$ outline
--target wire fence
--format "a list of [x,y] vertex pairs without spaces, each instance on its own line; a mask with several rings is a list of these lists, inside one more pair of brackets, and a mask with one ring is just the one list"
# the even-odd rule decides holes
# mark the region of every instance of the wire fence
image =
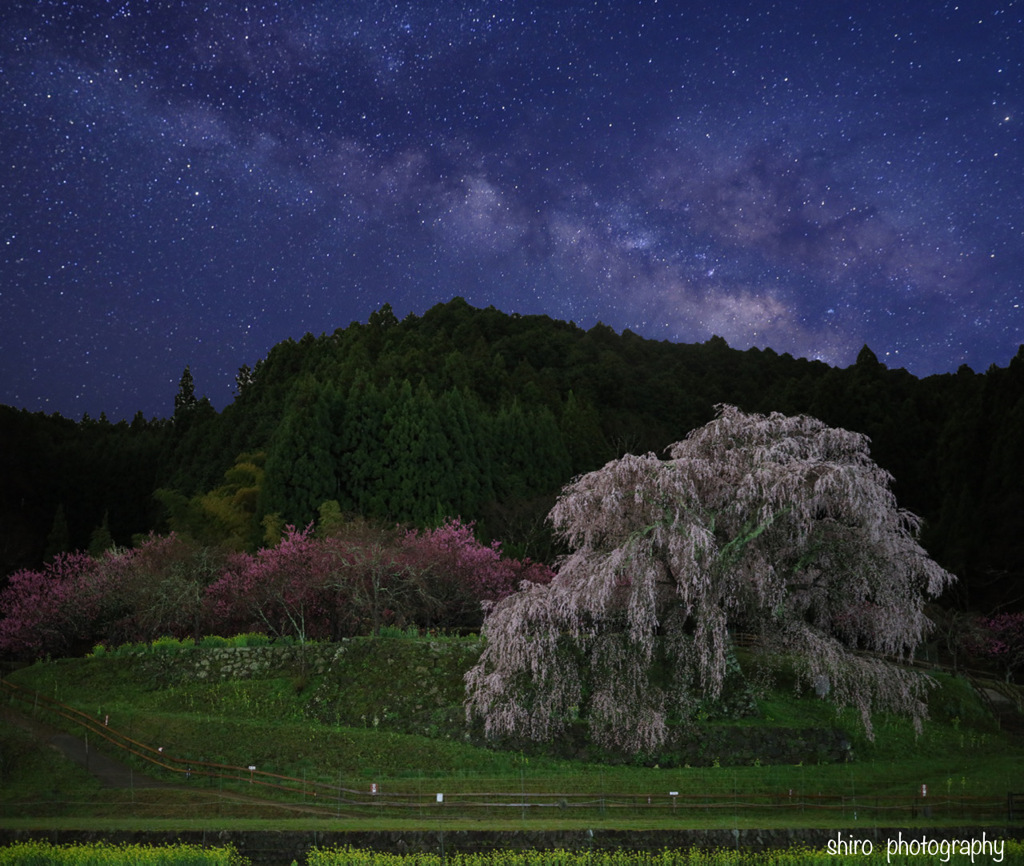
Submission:
[[[137,740],[110,726],[106,718],[100,719],[33,690],[0,679],[0,693],[30,716],[48,713],[70,722],[77,733],[104,740],[121,759],[142,761],[153,777],[173,781],[193,791],[200,805],[213,787],[257,797],[261,806],[293,809],[297,806],[326,815],[393,817],[429,814],[440,819],[467,816],[474,818],[522,816],[579,818],[602,815],[713,821],[716,816],[768,817],[797,814],[877,825],[894,825],[928,820],[979,823],[1024,821],[1024,792],[997,796],[973,796],[922,789],[914,796],[839,793],[796,787],[767,791],[738,790],[737,785],[705,786],[703,791],[605,792],[558,790],[567,780],[530,780],[531,790],[527,790],[525,777],[518,791],[489,790],[484,779],[393,781],[360,785],[322,778],[288,776],[252,766],[238,766],[177,756],[164,749]],[[481,786],[479,790],[464,790],[468,783]],[[496,784],[508,784],[507,776]]]

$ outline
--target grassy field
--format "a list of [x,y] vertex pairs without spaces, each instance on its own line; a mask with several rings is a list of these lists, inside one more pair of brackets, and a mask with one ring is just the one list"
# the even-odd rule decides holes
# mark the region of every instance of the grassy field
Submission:
[[[942,675],[930,701],[933,718],[918,739],[904,719],[876,718],[876,741],[869,742],[852,714],[839,715],[824,701],[794,695],[785,682],[759,699],[758,714],[735,724],[748,728],[838,727],[849,733],[856,759],[848,763],[776,763],[757,757],[738,767],[716,757],[709,766],[654,767],[643,763],[601,763],[476,746],[453,720],[459,714],[457,674],[443,665],[402,682],[401,657],[416,641],[381,641],[364,645],[342,678],[344,695],[372,695],[371,701],[336,713],[334,722],[312,716],[313,696],[323,695],[323,676],[301,668],[248,679],[200,681],[172,674],[183,658],[161,657],[157,670],[172,673],[155,677],[152,659],[99,657],[42,663],[13,672],[9,682],[77,709],[137,743],[155,748],[169,770],[113,749],[95,732],[90,747],[127,761],[136,772],[174,783],[169,788],[103,788],[91,774],[64,758],[37,736],[10,724],[0,731],[0,824],[6,827],[101,827],[110,829],[230,827],[356,829],[401,828],[622,828],[868,826],[1006,823],[1007,792],[1024,788],[1024,748],[1002,733],[966,680]],[[83,734],[73,722],[44,708],[45,699],[29,705],[5,695],[5,705],[42,724]],[[446,681],[430,687],[441,703],[419,712],[395,690],[427,689],[430,676]],[[243,769],[185,776],[183,767],[204,762]],[[374,657],[374,652],[390,655],[391,664]]]

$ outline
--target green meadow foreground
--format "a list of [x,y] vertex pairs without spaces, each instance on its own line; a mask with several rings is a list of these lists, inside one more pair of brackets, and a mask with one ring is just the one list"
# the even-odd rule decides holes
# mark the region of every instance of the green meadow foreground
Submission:
[[[919,738],[901,718],[875,718],[876,741],[867,740],[857,718],[811,696],[795,696],[782,672],[775,687],[757,695],[756,712],[738,719],[710,718],[696,735],[717,743],[722,731],[755,742],[768,729],[776,741],[812,729],[837,729],[850,740],[841,762],[828,753],[794,763],[773,762],[769,753],[707,753],[698,765],[681,764],[669,752],[626,762],[577,743],[500,750],[482,745],[477,734],[464,728],[461,673],[479,645],[472,639],[384,637],[353,640],[328,669],[296,661],[242,678],[188,675],[206,649],[176,645],[41,663],[15,671],[4,681],[3,710],[22,723],[4,725],[0,734],[0,826],[10,829],[173,830],[216,829],[515,829],[854,828],[1007,826],[1010,794],[1017,793],[1015,823],[1024,811],[1024,748],[1000,726],[966,679],[940,673],[930,699],[931,717]],[[94,771],[64,758],[40,732],[63,729],[87,743],[89,762],[109,755],[131,768],[123,787],[103,787]],[[55,701],[80,712],[61,715],[52,709]],[[132,753],[112,746],[112,739],[131,743]]]

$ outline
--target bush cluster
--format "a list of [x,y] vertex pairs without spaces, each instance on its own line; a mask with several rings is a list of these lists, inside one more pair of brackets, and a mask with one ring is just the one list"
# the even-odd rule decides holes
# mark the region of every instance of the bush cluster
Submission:
[[179,649],[186,642],[213,647],[233,634],[235,645],[257,646],[276,641],[338,640],[349,636],[386,633],[396,637],[422,629],[479,629],[485,606],[512,593],[522,581],[548,582],[553,574],[545,565],[503,556],[498,542],[485,546],[474,537],[472,525],[451,519],[435,530],[383,530],[361,523],[343,525],[327,535],[288,526],[279,543],[251,554],[215,551],[181,535],[152,536],[134,549],[114,549],[96,558],[81,553],[59,555],[41,570],[14,573],[0,596],[0,653],[14,658],[72,655],[130,644],[149,644],[155,651]]

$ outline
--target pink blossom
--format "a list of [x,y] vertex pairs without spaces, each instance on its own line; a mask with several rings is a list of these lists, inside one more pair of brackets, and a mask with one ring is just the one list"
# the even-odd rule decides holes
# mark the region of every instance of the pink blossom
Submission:
[[0,624],[0,651],[21,658],[34,658],[45,653],[60,654],[81,640],[89,638],[96,605],[96,594],[90,591],[90,585],[97,572],[97,562],[85,553],[60,554],[40,571],[24,570],[9,576],[7,587],[0,594],[0,608],[5,612]]
[[571,549],[551,582],[505,597],[489,614],[483,628],[488,642],[479,662],[467,675],[468,713],[481,716],[489,735],[521,734],[544,739],[564,728],[578,713],[585,713],[596,741],[632,752],[655,749],[664,741],[667,712],[686,718],[699,697],[718,697],[725,678],[732,628],[758,634],[762,650],[793,654],[805,685],[829,681],[829,699],[858,708],[869,735],[874,709],[907,713],[919,724],[927,709],[921,697],[927,681],[876,657],[854,655],[858,648],[898,659],[909,657],[931,626],[922,608],[954,579],[929,558],[917,542],[918,518],[898,508],[890,487],[891,477],[869,459],[867,438],[806,417],[748,415],[731,406],[721,406],[717,419],[669,448],[670,459],[628,455],[577,479],[564,489],[549,517]]

